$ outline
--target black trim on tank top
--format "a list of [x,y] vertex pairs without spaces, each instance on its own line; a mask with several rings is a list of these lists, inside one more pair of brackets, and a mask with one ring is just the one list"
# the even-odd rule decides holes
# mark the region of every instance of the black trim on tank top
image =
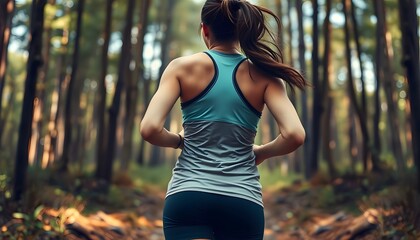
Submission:
[[236,75],[238,69],[241,63],[248,59],[246,58],[242,60],[241,60],[234,69],[233,73],[232,74],[232,79],[234,86],[235,89],[237,93],[248,108],[260,118],[262,114],[262,113],[253,107],[246,98],[240,89],[240,88],[237,82]]
[[196,96],[193,98],[185,102],[182,102],[181,104],[181,108],[185,108],[197,101],[201,98],[205,96],[211,89],[215,84],[219,74],[218,67],[215,60],[214,59],[209,53],[205,52],[202,52],[208,55],[211,59],[213,63],[215,71],[215,73],[211,81],[205,89]]

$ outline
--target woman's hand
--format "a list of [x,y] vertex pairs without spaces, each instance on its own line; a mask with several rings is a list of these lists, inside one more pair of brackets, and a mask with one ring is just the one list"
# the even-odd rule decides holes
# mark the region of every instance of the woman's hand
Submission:
[[262,163],[265,159],[262,156],[262,154],[260,154],[261,146],[257,145],[253,145],[253,149],[255,157],[255,164],[258,165]]
[[181,149],[185,148],[184,147],[184,129],[183,129],[177,134],[182,138],[180,140],[181,142],[178,148]]

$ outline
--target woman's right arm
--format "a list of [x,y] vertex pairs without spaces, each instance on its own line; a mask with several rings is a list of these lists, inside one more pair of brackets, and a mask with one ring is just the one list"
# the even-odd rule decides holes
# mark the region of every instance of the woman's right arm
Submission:
[[283,81],[276,81],[270,80],[264,94],[264,101],[275,120],[277,124],[279,132],[278,136],[272,141],[262,145],[254,145],[254,152],[256,156],[256,163],[257,165],[269,158],[276,156],[284,155],[294,151],[295,150],[304,143],[305,137],[305,132],[295,108],[289,99],[287,95],[286,87]]

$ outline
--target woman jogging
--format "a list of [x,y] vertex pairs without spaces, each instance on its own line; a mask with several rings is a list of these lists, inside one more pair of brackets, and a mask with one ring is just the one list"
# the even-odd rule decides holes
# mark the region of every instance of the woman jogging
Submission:
[[[282,52],[276,47],[274,38],[265,21],[265,15],[273,17],[280,26],[279,18],[269,10],[246,1],[232,0],[207,0],[202,8],[201,17],[201,33],[208,50],[173,60],[164,71],[159,87],[152,99],[141,123],[141,134],[144,139],[152,144],[163,147],[182,148],[181,153],[173,170],[173,174],[168,186],[163,213],[164,233],[167,240],[200,239],[263,240],[264,224],[264,216],[261,187],[257,165],[269,158],[290,153],[304,143],[305,133],[294,107],[288,98],[285,84],[302,89],[307,85],[301,74],[293,68],[282,63]],[[257,127],[265,105],[276,120],[279,131],[278,137],[263,145],[253,145]],[[179,97],[180,99],[183,118],[183,130],[179,133],[173,133],[164,128],[165,119]]]

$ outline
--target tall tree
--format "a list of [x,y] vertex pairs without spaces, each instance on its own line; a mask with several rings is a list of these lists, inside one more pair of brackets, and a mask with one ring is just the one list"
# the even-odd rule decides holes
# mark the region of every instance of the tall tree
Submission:
[[131,34],[133,23],[133,17],[135,4],[135,0],[129,0],[127,6],[125,18],[125,25],[122,36],[122,45],[119,62],[118,69],[118,78],[116,86],[113,100],[111,106],[109,110],[109,130],[108,134],[106,154],[104,160],[105,164],[105,168],[103,173],[99,177],[105,181],[107,185],[111,182],[112,178],[112,172],[115,155],[116,140],[117,122],[120,110],[120,106],[121,98],[126,82],[126,75],[129,69],[131,47]]
[[[39,160],[40,160],[42,144],[40,138],[42,134],[43,122],[45,119],[43,116],[43,110],[47,101],[46,89],[47,83],[48,72],[50,67],[51,43],[52,35],[52,23],[56,13],[52,14],[51,15],[51,11],[46,11],[44,29],[44,45],[42,49],[43,51],[43,65],[39,73],[39,77],[37,83],[36,95],[37,99],[34,103],[34,111],[31,142],[30,147],[29,164],[40,164]],[[49,0],[48,3],[51,7],[55,5],[55,0]]]
[[420,101],[420,73],[419,52],[418,17],[416,13],[417,8],[415,0],[398,0],[399,8],[400,24],[402,35],[402,40],[403,56],[402,63],[406,71],[406,75],[409,87],[409,94],[411,113],[411,121],[413,154],[417,170],[417,189],[420,193],[420,148],[418,147],[420,143],[420,105],[418,104]]
[[139,21],[137,25],[137,42],[134,49],[133,54],[135,57],[136,67],[134,71],[133,78],[130,85],[127,83],[127,99],[126,110],[127,114],[125,126],[124,142],[121,160],[121,170],[125,171],[128,169],[129,163],[132,157],[132,138],[134,130],[135,123],[136,109],[139,92],[139,83],[143,83],[142,85],[144,86],[144,62],[143,58],[144,38],[146,33],[148,22],[148,14],[151,0],[144,0],[140,6],[140,17]]
[[112,17],[112,10],[113,0],[107,0],[105,10],[106,10],[105,21],[103,36],[103,41],[101,61],[101,72],[99,77],[97,94],[95,99],[97,108],[96,115],[97,113],[97,125],[96,160],[96,177],[99,178],[104,171],[105,167],[104,160],[106,151],[107,143],[107,127],[105,115],[106,113],[106,78],[108,70],[108,65],[109,59],[108,54],[110,42],[111,33]]
[[[5,81],[7,64],[7,55],[11,32],[12,19],[15,7],[15,0],[5,0],[0,2],[0,123],[5,122],[2,119],[2,108],[3,90],[5,85]],[[0,125],[0,139],[1,139],[3,131],[4,126]]]
[[84,10],[85,0],[79,0],[77,10],[77,18],[75,38],[72,63],[70,81],[69,79],[68,89],[66,97],[65,108],[65,135],[64,139],[62,160],[60,164],[60,171],[67,171],[70,160],[71,151],[72,145],[72,138],[73,126],[75,125],[76,117],[73,113],[74,102],[74,98],[75,90],[77,86],[77,73],[79,65],[80,39],[82,24],[82,19]]
[[394,85],[394,71],[391,63],[392,58],[390,38],[391,36],[387,29],[386,18],[385,3],[382,1],[374,1],[375,12],[377,19],[377,39],[378,43],[377,45],[378,57],[383,65],[378,65],[375,67],[379,68],[379,75],[377,76],[383,83],[383,87],[387,104],[387,112],[390,125],[391,139],[392,145],[391,143],[392,150],[397,166],[397,168],[400,172],[405,170],[406,164],[404,161],[400,136],[400,130],[398,119],[397,97]]
[[[47,135],[45,136],[45,140],[42,161],[44,165],[46,165],[54,163],[56,159],[60,159],[62,155],[61,147],[59,149],[59,142],[62,138],[60,134],[59,126],[62,122],[63,116],[62,103],[63,96],[66,89],[65,87],[67,83],[68,75],[66,66],[67,58],[69,47],[69,28],[68,24],[63,24],[62,34],[60,40],[60,44],[58,57],[56,68],[56,74],[54,86],[54,90],[52,91],[50,112],[49,116],[48,131]],[[67,7],[64,15],[68,15],[69,10]]]
[[[291,13],[293,8],[293,4],[291,0],[288,0],[287,3],[286,11],[287,25],[287,56],[286,60],[289,64],[294,65],[295,64],[295,60],[293,54],[293,46],[292,48],[293,42],[293,29],[292,18]],[[293,158],[294,158],[291,164],[293,166],[291,166],[294,171],[298,173],[302,173],[302,167],[304,158],[302,155],[302,149],[304,148],[299,148],[298,150],[293,153]],[[296,106],[297,106],[296,95],[297,94],[291,94],[290,97],[292,103]]]
[[325,12],[326,12],[323,29],[324,41],[323,68],[322,86],[320,86],[321,96],[317,96],[322,98],[320,100],[322,105],[323,113],[321,117],[322,125],[321,129],[323,130],[322,139],[324,152],[324,156],[327,163],[329,174],[333,179],[336,174],[333,158],[332,151],[333,146],[330,144],[332,136],[331,135],[332,129],[331,125],[333,104],[333,100],[331,94],[330,76],[331,68],[331,22],[330,20],[332,0],[327,0]]
[[[138,26],[139,30],[144,36],[138,35],[138,52],[139,56],[138,61],[139,61],[136,65],[138,68],[138,77],[140,78],[141,92],[143,102],[141,103],[146,104],[149,100],[149,93],[150,89],[149,84],[150,81],[146,81],[144,74],[145,69],[144,68],[143,50],[144,44],[144,37],[147,32],[148,20],[148,16],[151,0],[144,0],[142,5],[140,13],[141,19]],[[144,164],[144,158],[145,142],[143,138],[141,138],[137,161],[138,164]],[[144,115],[145,107],[142,107],[141,117]]]
[[367,170],[367,163],[371,153],[370,152],[369,143],[370,145],[370,139],[367,126],[366,117],[363,113],[362,109],[360,105],[357,100],[357,96],[356,91],[354,85],[354,81],[353,77],[351,56],[350,35],[350,27],[349,14],[350,4],[351,4],[350,0],[342,0],[344,16],[345,16],[344,33],[345,31],[345,47],[347,70],[347,79],[351,103],[356,113],[361,130],[363,143],[362,153],[364,165],[364,170]]
[[[172,29],[173,15],[175,7],[176,1],[174,0],[167,0],[166,3],[166,10],[164,15],[163,23],[163,27],[162,31],[164,32],[164,36],[160,44],[161,48],[161,66],[159,70],[159,74],[158,81],[159,82],[162,75],[171,58],[170,54],[170,50],[172,38]],[[158,165],[162,163],[161,152],[161,148],[156,146],[152,146],[152,153],[150,165],[154,166]],[[169,124],[171,120],[171,116],[169,115],[165,123],[165,127],[169,129]],[[158,85],[157,83],[155,92],[157,89]]]
[[[303,158],[305,159],[305,178],[308,179],[311,177],[313,172],[311,168],[312,166],[310,160],[310,147],[308,143],[311,139],[309,125],[307,99],[307,94],[303,91],[301,94],[301,110],[302,122],[305,128],[307,133],[305,143],[303,147],[304,154]],[[298,20],[299,44],[299,52],[298,56],[300,69],[303,74],[306,74],[306,70],[305,53],[306,47],[304,39],[303,18],[302,4],[302,0],[296,0],[296,7]]]
[[42,64],[42,38],[44,19],[44,11],[46,3],[46,0],[33,0],[31,8],[30,29],[30,33],[31,39],[29,44],[27,69],[22,110],[19,129],[19,136],[17,146],[16,161],[14,173],[13,199],[17,201],[20,200],[24,191],[26,178],[26,173],[28,165],[28,151],[30,142],[32,119],[34,110],[33,105],[35,97],[35,90],[39,69]]
[[321,125],[321,118],[324,111],[322,104],[322,96],[324,95],[322,91],[321,85],[319,82],[319,34],[318,19],[319,7],[318,0],[312,0],[313,9],[312,40],[312,71],[313,97],[312,122],[311,146],[311,150],[310,155],[305,157],[310,158],[311,168],[311,176],[318,171],[319,148]]

